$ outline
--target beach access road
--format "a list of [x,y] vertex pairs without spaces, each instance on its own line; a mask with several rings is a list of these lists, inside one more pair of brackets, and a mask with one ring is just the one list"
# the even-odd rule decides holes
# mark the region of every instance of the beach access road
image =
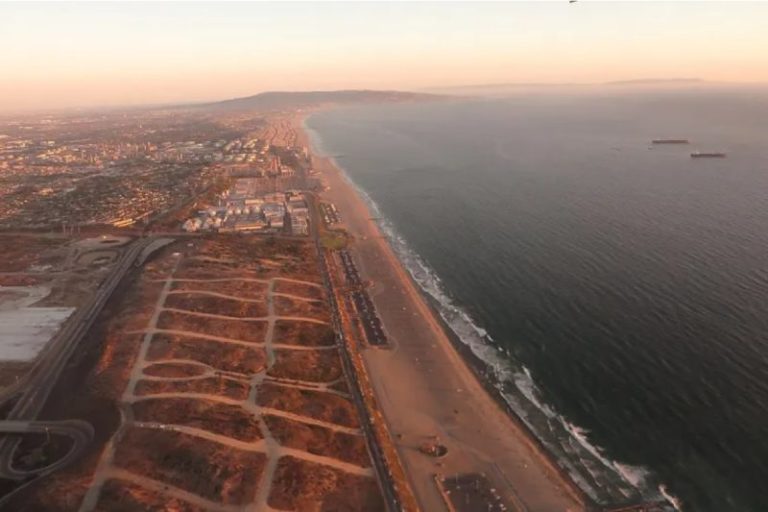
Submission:
[[[537,447],[535,442],[493,399],[458,353],[440,324],[393,252],[361,198],[329,159],[313,157],[313,167],[320,172],[329,188],[321,197],[335,203],[343,219],[342,226],[355,238],[350,250],[364,279],[373,283],[369,291],[389,339],[390,349],[368,348],[362,352],[379,403],[422,511],[432,512],[448,510],[435,481],[435,475],[451,476],[468,473],[484,473],[512,510],[550,512],[581,511],[586,509],[578,494]],[[436,458],[423,454],[418,448],[424,444],[438,442],[449,449],[444,457]]]

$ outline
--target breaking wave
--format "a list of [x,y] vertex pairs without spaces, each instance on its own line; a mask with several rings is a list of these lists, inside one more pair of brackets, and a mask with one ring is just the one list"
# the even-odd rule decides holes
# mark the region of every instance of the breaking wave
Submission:
[[507,404],[521,420],[554,455],[559,465],[584,492],[598,504],[619,500],[667,501],[676,510],[681,510],[679,500],[670,494],[663,484],[654,483],[651,473],[645,468],[625,464],[609,459],[589,440],[587,431],[569,422],[544,401],[528,368],[514,360],[512,353],[498,345],[487,331],[478,325],[467,312],[457,305],[445,290],[440,278],[420,256],[412,249],[368,193],[356,184],[347,171],[324,145],[319,134],[304,123],[304,127],[307,133],[314,153],[332,160],[343,176],[365,202],[372,216],[379,219],[379,226],[402,264],[424,293],[431,298],[436,311],[459,340],[464,344],[484,363],[486,374],[495,385]]

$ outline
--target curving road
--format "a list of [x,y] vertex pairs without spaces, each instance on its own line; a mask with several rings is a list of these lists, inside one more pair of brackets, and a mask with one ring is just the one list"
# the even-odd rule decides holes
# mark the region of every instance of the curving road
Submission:
[[0,433],[17,435],[36,434],[57,435],[66,436],[73,440],[73,445],[65,456],[51,464],[40,468],[28,469],[18,469],[13,467],[11,458],[0,459],[0,475],[6,478],[23,479],[33,476],[41,476],[52,472],[72,462],[87,445],[93,440],[94,430],[89,422],[78,420],[64,420],[62,421],[0,421]]
[[[61,467],[76,458],[93,437],[93,428],[85,422],[77,420],[49,421],[36,421],[69,359],[122,279],[133,266],[146,258],[151,251],[162,246],[153,238],[143,238],[135,241],[125,250],[107,278],[99,287],[90,302],[80,307],[50,341],[23,382],[23,386],[17,394],[19,398],[5,419],[0,422],[0,433],[6,434],[0,442],[0,477],[21,480],[37,475],[41,476]],[[21,470],[13,467],[13,457],[24,434],[46,432],[68,436],[74,440],[74,446],[67,455],[55,463],[44,468],[32,470]]]

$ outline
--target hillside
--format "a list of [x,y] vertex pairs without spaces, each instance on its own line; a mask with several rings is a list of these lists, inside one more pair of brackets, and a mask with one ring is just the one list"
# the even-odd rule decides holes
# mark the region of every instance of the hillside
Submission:
[[340,90],[334,91],[280,92],[266,92],[251,96],[198,105],[197,107],[214,110],[274,110],[314,106],[322,104],[340,104],[390,102],[399,102],[425,100],[440,99],[440,95],[394,91],[354,90]]

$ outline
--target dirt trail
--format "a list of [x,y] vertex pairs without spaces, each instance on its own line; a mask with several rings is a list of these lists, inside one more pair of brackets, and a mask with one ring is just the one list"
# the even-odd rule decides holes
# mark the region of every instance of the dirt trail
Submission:
[[[274,315],[270,316],[254,317],[235,317],[211,313],[206,313],[194,311],[190,311],[176,308],[163,308],[164,311],[179,313],[194,316],[227,320],[238,321],[269,321],[270,318],[275,318]],[[301,321],[325,325],[329,325],[328,322],[309,317],[295,316],[280,316],[278,319],[292,321]]]
[[306,285],[322,289],[322,285],[315,282],[282,277],[276,277],[268,279],[258,278],[237,277],[225,278],[180,278],[172,277],[170,278],[153,280],[153,282],[163,282],[169,280],[180,282],[231,282],[235,281],[244,282],[256,282],[264,284],[267,284],[274,281],[282,281]]
[[[155,281],[164,283],[147,328],[140,331],[144,336],[122,397],[121,424],[102,454],[89,489],[80,507],[80,512],[90,512],[95,508],[105,482],[110,479],[125,480],[170,497],[174,497],[213,512],[226,512],[241,510],[256,512],[271,511],[268,501],[279,458],[287,456],[327,466],[355,475],[374,477],[371,467],[363,467],[331,457],[323,456],[280,445],[264,420],[265,414],[350,435],[363,435],[361,430],[286,411],[257,405],[257,393],[261,384],[267,382],[271,385],[327,393],[347,397],[347,394],[329,387],[339,383],[340,379],[325,383],[308,382],[267,377],[267,373],[277,360],[275,350],[336,350],[336,346],[324,347],[310,347],[273,343],[276,321],[301,321],[327,325],[327,322],[305,317],[289,317],[277,315],[273,298],[282,296],[314,302],[318,300],[298,295],[275,293],[275,281],[282,280],[317,286],[315,283],[290,279],[247,280],[267,284],[266,298],[267,316],[251,319],[268,323],[263,343],[248,342],[189,331],[157,328],[159,317],[163,311],[173,311],[200,316],[237,320],[241,319],[213,314],[193,312],[165,307],[166,298],[170,295],[186,292],[172,291],[173,282],[190,280],[173,278],[178,262],[168,278]],[[114,463],[116,447],[129,427],[136,427],[176,432],[216,443],[237,450],[265,453],[267,460],[254,501],[246,506],[230,506],[214,502],[184,490],[118,467]],[[262,438],[252,442],[243,441],[195,427],[151,421],[137,421],[133,418],[132,404],[152,400],[179,399],[197,400],[238,406],[257,417]],[[194,360],[179,358],[148,360],[147,355],[155,334],[177,335],[203,343],[210,341],[252,347],[263,347],[266,357],[266,365],[253,375],[221,371],[209,364]],[[173,382],[205,379],[214,376],[250,383],[248,397],[242,400],[206,393],[170,392],[136,395],[136,387],[140,380]],[[203,368],[203,374],[187,377],[167,377],[147,375],[143,370],[154,365],[167,363],[183,364]],[[204,292],[208,295],[249,302],[253,301],[214,292]],[[206,280],[207,281],[224,281],[229,279]]]
[[[258,420],[265,441],[268,460],[259,486],[257,495],[249,511],[263,511],[271,509],[268,502],[278,462],[278,452],[279,444],[272,433],[262,415],[259,415]],[[267,373],[275,363],[274,349],[272,345],[275,327],[275,314],[274,301],[272,295],[274,288],[274,282],[270,281],[268,286],[267,299],[268,315],[270,319],[268,324],[265,342],[266,346],[267,362],[266,369],[255,375],[252,380],[248,400],[248,404],[256,404],[258,389],[266,377]]]
[[316,299],[292,294],[284,293],[273,293],[273,296],[283,297],[298,301],[314,303],[324,302],[320,299]]
[[311,383],[303,381],[299,381],[293,380],[291,381],[269,377],[266,382],[284,387],[293,388],[310,391],[321,391],[326,393],[335,394],[342,397],[350,398],[349,394],[332,388],[331,386],[345,379],[340,379],[327,383]]
[[265,303],[266,299],[255,299],[239,297],[217,292],[215,292],[204,290],[174,290],[168,293],[171,295],[202,295],[233,300],[250,303]]
[[[103,486],[108,477],[108,471],[115,468],[114,464],[115,446],[125,433],[128,423],[127,419],[132,420],[132,414],[129,408],[121,408],[121,423],[116,432],[107,444],[94,474],[92,483],[86,494],[79,510],[81,512],[90,512],[95,508]],[[129,381],[123,394],[123,402],[127,403],[134,395],[135,386],[142,374],[143,368],[140,363],[146,359],[146,355],[153,337],[153,333],[149,332],[143,338],[137,359],[138,364],[134,364]],[[157,299],[153,314],[148,325],[151,330],[155,328],[167,296],[173,281],[167,281]],[[178,265],[178,259],[171,272],[175,272]],[[125,417],[130,415],[130,418]]]
[[193,376],[177,377],[171,377],[155,376],[144,373],[143,380],[163,380],[167,381],[182,380],[191,380],[210,377],[214,376],[228,378],[234,380],[247,380],[250,378],[247,374],[230,371],[220,370],[214,367],[196,360],[179,358],[168,358],[155,361],[144,361],[142,364],[142,370],[156,365],[171,364],[180,364],[192,366],[198,366],[206,369],[203,374]]
[[156,480],[115,467],[111,467],[104,471],[105,480],[110,478],[124,480],[138,485],[147,489],[163,495],[182,500],[210,512],[237,512],[243,509],[238,505],[225,505],[208,500],[200,496],[161,481]]
[[132,331],[127,334],[139,333],[158,334],[165,334],[183,336],[191,341],[194,339],[198,339],[202,342],[209,341],[214,341],[249,347],[262,347],[266,344],[262,342],[248,341],[229,338],[191,331],[171,329],[148,328],[140,331]]

